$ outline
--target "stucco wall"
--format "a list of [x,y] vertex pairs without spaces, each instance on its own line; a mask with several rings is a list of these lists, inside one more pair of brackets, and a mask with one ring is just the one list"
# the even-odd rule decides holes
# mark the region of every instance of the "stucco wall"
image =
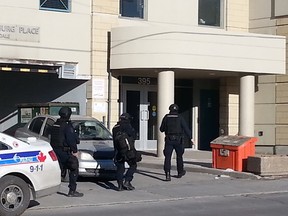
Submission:
[[152,0],[148,1],[147,14],[147,21],[156,23],[160,23],[164,24],[166,23],[170,25],[172,24],[181,25],[188,25],[197,26],[198,24],[198,0],[177,0],[179,1],[171,0],[160,0],[154,1]]

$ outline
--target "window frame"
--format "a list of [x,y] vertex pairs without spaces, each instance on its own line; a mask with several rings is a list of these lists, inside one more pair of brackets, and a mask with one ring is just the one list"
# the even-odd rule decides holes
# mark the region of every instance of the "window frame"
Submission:
[[219,25],[214,25],[204,24],[200,23],[200,1],[206,1],[204,0],[198,0],[198,26],[206,27],[219,28],[224,28],[225,20],[225,12],[226,14],[225,8],[226,0],[218,0],[219,2]]
[[[287,7],[286,5],[283,5],[283,0],[271,0],[271,19],[283,18],[287,18],[288,16],[288,12],[286,12]],[[283,14],[283,8],[285,12]],[[286,6],[286,7],[282,7],[285,6]],[[278,9],[281,8],[280,10]]]
[[123,18],[132,19],[137,19],[144,20],[146,17],[146,10],[147,0],[133,0],[134,3],[134,1],[138,2],[136,1],[141,1],[139,5],[140,6],[141,4],[142,9],[142,13],[140,13],[140,16],[133,16],[123,15],[123,9],[122,11],[123,6],[122,5],[122,1],[126,1],[124,0],[119,0],[119,17]]
[[[47,7],[43,7],[43,3],[44,4],[48,1],[53,1],[51,0],[40,0],[39,3],[39,9],[41,10],[54,11],[59,12],[63,12],[70,13],[71,11],[71,0],[67,0],[67,5],[66,5],[61,1],[66,1],[64,0],[57,0],[61,2],[62,2],[65,7],[67,6],[67,7],[66,11],[65,9],[60,9]],[[43,1],[42,3],[40,2]]]

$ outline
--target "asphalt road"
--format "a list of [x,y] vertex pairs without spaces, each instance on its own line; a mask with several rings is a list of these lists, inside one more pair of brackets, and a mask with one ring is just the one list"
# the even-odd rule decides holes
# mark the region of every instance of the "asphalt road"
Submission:
[[148,215],[159,216],[176,216],[174,215],[183,216],[203,216],[224,216],[228,215],[239,216],[258,216],[283,216],[287,215],[288,193],[258,194],[227,196],[196,197],[162,200],[158,200],[142,202],[133,202],[94,206],[82,206],[70,208],[48,209],[40,211],[29,212],[27,215],[35,216],[38,215],[49,216],[56,215],[60,216],[64,215],[75,216],[90,216],[95,215],[116,216],[139,215],[144,216]]
[[80,216],[102,215],[109,216],[148,215],[159,216],[204,215],[209,216],[226,215],[241,216],[245,215],[278,216],[286,216],[288,211],[288,179],[283,178],[271,180],[267,179],[256,180],[246,179],[236,179],[226,176],[219,176],[202,173],[188,172],[182,179],[172,178],[172,182],[165,182],[162,170],[140,169],[133,181],[136,190],[120,192],[116,191],[116,181],[98,181],[92,178],[82,179],[78,182],[78,190],[86,195],[81,198],[69,198],[65,196],[68,190],[66,183],[62,184],[61,189],[58,194],[45,197],[31,203],[31,207],[25,211],[24,216],[35,216],[58,215]]

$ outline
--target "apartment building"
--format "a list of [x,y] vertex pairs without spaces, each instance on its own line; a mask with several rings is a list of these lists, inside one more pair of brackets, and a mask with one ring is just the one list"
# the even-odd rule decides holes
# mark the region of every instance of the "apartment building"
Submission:
[[[177,103],[180,107],[180,111],[187,121],[192,130],[196,149],[209,150],[211,140],[221,135],[234,135],[255,136],[259,138],[257,149],[275,153],[275,149],[283,150],[286,142],[281,136],[285,136],[285,127],[284,118],[277,115],[284,114],[286,61],[286,43],[284,27],[285,19],[281,11],[287,2],[279,0],[177,0],[66,0],[52,1],[46,0],[34,1],[24,0],[19,3],[15,0],[5,0],[0,2],[0,36],[0,61],[2,69],[0,73],[0,84],[5,86],[5,91],[13,94],[13,100],[9,98],[9,109],[0,108],[0,114],[3,119],[12,112],[12,104],[29,100],[46,101],[71,101],[80,103],[80,112],[99,118],[110,129],[117,121],[120,113],[129,112],[133,117],[133,125],[138,133],[137,148],[145,150],[156,149],[161,157],[164,144],[164,135],[159,132],[159,124],[171,103]],[[29,40],[4,38],[8,26],[40,28],[38,36],[34,34]],[[27,77],[33,73],[21,73],[16,64],[22,67],[24,62],[34,70],[41,69],[39,65],[45,64],[44,70],[55,71],[51,74],[35,73],[27,85]],[[7,95],[3,96],[1,87],[0,102],[7,100]],[[15,73],[5,72],[5,68],[11,68]],[[1,76],[9,76],[6,82]],[[65,64],[68,68],[65,74]],[[26,94],[22,89],[28,89]],[[16,85],[10,84],[17,81]]]
[[[263,142],[260,131],[254,130],[254,122],[255,96],[258,101],[258,75],[285,74],[285,38],[274,34],[261,34],[249,33],[250,29],[249,22],[252,7],[259,10],[261,2],[242,0],[227,1],[223,0],[183,0],[179,1],[167,0],[150,1],[146,0],[105,0],[93,1],[92,30],[93,39],[92,54],[92,78],[90,87],[93,91],[99,82],[107,86],[102,98],[88,97],[92,115],[104,115],[109,114],[107,124],[114,125],[120,112],[128,112],[134,116],[133,123],[139,134],[139,139],[137,143],[139,149],[156,149],[161,156],[164,143],[163,134],[159,133],[158,126],[164,114],[168,112],[168,107],[173,101],[177,103],[192,129],[197,149],[208,150],[210,141],[221,134],[233,135],[256,136]],[[107,65],[107,51],[108,49],[109,69]],[[107,32],[111,32],[111,37],[107,37]],[[259,115],[256,111],[256,121]],[[105,112],[101,113],[101,106]],[[270,3],[267,7],[273,8]],[[269,145],[276,145],[271,142]]]

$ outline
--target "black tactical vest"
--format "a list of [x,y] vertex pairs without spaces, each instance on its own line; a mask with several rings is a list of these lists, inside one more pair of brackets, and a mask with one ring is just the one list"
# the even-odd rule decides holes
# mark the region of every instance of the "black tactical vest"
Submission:
[[56,123],[52,126],[51,130],[51,134],[50,143],[53,149],[54,148],[62,148],[64,147],[64,143],[65,139],[64,130],[67,124],[65,123],[67,122],[62,122],[56,121]]
[[181,122],[180,118],[178,114],[168,114],[166,117],[166,134],[169,135],[178,135],[182,134],[182,131]]

